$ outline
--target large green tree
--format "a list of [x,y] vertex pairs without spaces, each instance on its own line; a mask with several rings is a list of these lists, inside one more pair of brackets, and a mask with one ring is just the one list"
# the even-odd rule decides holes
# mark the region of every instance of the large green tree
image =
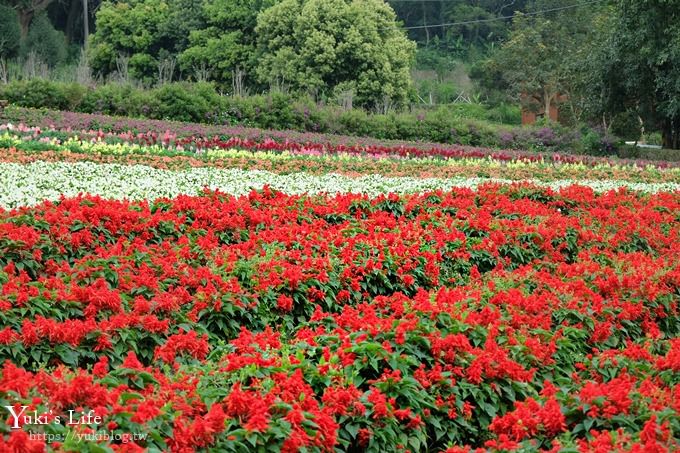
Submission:
[[104,76],[121,70],[121,61],[124,61],[131,77],[151,84],[158,79],[159,64],[168,58],[172,58],[184,50],[188,44],[187,37],[193,29],[199,26],[197,19],[200,4],[193,0],[129,0],[118,2],[108,0],[103,2],[96,15],[96,31],[92,37],[90,53],[92,68]]
[[203,5],[202,12],[206,26],[191,32],[188,47],[181,55],[180,62],[185,72],[196,77],[203,70],[203,76],[225,86],[230,86],[236,82],[244,85],[247,79],[252,85],[256,62],[256,42],[255,29],[258,13],[274,4],[274,0],[207,0]]
[[613,112],[636,111],[651,128],[661,130],[664,147],[680,150],[680,0],[616,0],[615,5],[615,13],[610,38],[605,45],[606,52],[599,58],[602,84],[602,110]]
[[[490,85],[503,86],[514,99],[521,99],[527,109],[547,111],[557,103],[566,103],[574,119],[580,119],[583,109],[583,79],[588,68],[583,63],[591,47],[596,44],[600,29],[597,25],[599,16],[608,12],[600,6],[589,5],[582,7],[542,14],[526,15],[518,13],[514,18],[511,31],[508,38],[502,45],[482,66],[482,70],[476,72],[483,75],[482,81]],[[560,2],[548,0],[534,2],[530,9],[540,11],[557,7]]]
[[257,71],[261,81],[274,85],[285,86],[294,91],[307,93],[317,97],[324,97],[336,93],[352,93],[355,102],[363,107],[385,109],[392,105],[402,104],[406,101],[411,80],[409,71],[414,58],[415,46],[397,26],[395,13],[389,5],[380,0],[284,0],[259,14],[256,31],[258,36],[258,49],[261,54]]

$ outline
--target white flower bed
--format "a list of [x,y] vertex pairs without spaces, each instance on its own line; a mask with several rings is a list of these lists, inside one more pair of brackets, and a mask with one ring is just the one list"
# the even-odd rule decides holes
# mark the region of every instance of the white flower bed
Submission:
[[[409,193],[457,187],[474,188],[483,183],[512,183],[512,180],[476,178],[432,178],[388,177],[373,175],[356,178],[335,174],[317,176],[301,173],[281,175],[259,170],[222,169],[205,167],[179,171],[162,170],[140,165],[102,164],[86,162],[71,163],[38,161],[28,164],[0,163],[0,206],[7,208],[35,205],[44,200],[57,200],[61,195],[74,196],[80,193],[89,193],[117,199],[154,199],[160,197],[171,197],[181,194],[196,194],[206,187],[237,195],[247,194],[251,189],[266,185],[289,194],[355,192],[374,196],[384,192]],[[598,192],[624,187],[643,192],[680,191],[680,183],[670,183],[656,184],[609,180],[561,180],[549,182],[530,180],[532,184],[557,188],[575,184],[591,187]]]

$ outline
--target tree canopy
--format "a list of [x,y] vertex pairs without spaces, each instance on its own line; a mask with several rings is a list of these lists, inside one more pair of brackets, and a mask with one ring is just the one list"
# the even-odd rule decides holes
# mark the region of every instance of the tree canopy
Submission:
[[13,57],[18,53],[20,45],[21,33],[17,14],[15,10],[8,6],[0,4],[0,58]]
[[[580,119],[583,108],[584,80],[589,78],[586,73],[593,70],[588,64],[588,50],[596,47],[602,31],[598,18],[603,14],[610,14],[608,8],[587,6],[570,10],[568,14],[515,15],[509,35],[503,43],[482,66],[486,83],[489,89],[493,89],[492,85],[504,87],[514,99],[521,100],[528,109],[548,112],[552,106],[559,102],[568,104],[568,112],[576,119]],[[552,9],[556,6],[556,2],[548,0],[534,2],[534,10]]]
[[[101,75],[106,76],[116,72],[126,72],[133,78],[149,83],[156,81],[161,77],[172,80],[176,56],[186,48],[191,31],[200,25],[199,10],[201,2],[192,0],[130,0],[123,2],[104,1],[96,14],[96,31],[92,37],[90,57],[93,70]],[[164,63],[171,60],[173,64],[171,68],[164,68]],[[164,70],[169,70],[171,74],[163,74]]]
[[617,0],[611,35],[606,42],[606,52],[601,56],[600,70],[606,83],[603,87],[604,93],[601,104],[602,109],[613,112],[634,111],[652,127],[662,132],[664,147],[680,149],[680,0]]
[[[239,83],[245,83],[245,77],[252,84],[255,80],[255,70],[257,63],[255,29],[258,13],[274,4],[274,0],[207,0],[203,5],[202,11],[204,26],[191,31],[188,48],[181,54],[180,61],[183,69],[195,78],[203,77],[231,87],[237,77]],[[204,75],[199,75],[202,70]]]
[[260,80],[274,86],[284,86],[294,91],[303,92],[317,96],[322,95],[350,93],[359,105],[374,108],[403,103],[407,99],[410,80],[409,70],[415,55],[415,44],[409,40],[396,24],[396,15],[390,6],[379,0],[348,1],[344,0],[284,0],[259,14],[256,30],[258,38],[258,49],[261,55],[257,71]]

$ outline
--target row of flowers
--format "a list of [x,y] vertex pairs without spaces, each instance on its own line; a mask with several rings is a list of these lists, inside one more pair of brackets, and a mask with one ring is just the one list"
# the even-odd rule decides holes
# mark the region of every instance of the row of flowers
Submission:
[[200,154],[166,150],[162,148],[123,144],[80,142],[57,143],[51,140],[33,140],[5,135],[0,137],[0,161],[22,163],[37,161],[48,161],[141,164],[163,169],[184,169],[190,167],[238,168],[246,170],[265,170],[280,174],[303,172],[315,174],[337,173],[351,176],[373,174],[393,177],[406,176],[425,178],[436,176],[442,178],[465,177],[485,177],[515,180],[538,179],[545,181],[560,179],[610,179],[652,183],[680,181],[680,168],[664,169],[653,167],[622,166],[605,164],[594,166],[567,163],[558,165],[546,162],[532,162],[520,160],[505,163],[491,159],[466,159],[448,160],[423,158],[403,159],[378,159],[367,157],[346,155],[320,156],[301,155],[288,152],[268,152],[233,149],[209,149]]
[[[348,193],[363,193],[373,196],[389,193],[413,193],[457,187],[474,188],[487,182],[513,183],[506,179],[468,177],[446,178],[387,177],[379,175],[361,175],[354,177],[332,173],[317,175],[306,173],[278,174],[261,170],[248,170],[207,167],[192,167],[182,170],[164,170],[142,165],[102,164],[91,162],[57,162],[34,161],[25,164],[0,162],[0,184],[4,189],[0,194],[0,206],[7,208],[38,204],[44,200],[58,200],[62,195],[73,196],[83,193],[96,194],[107,198],[144,200],[186,194],[195,195],[206,187],[237,195],[247,194],[253,188],[257,189],[267,185],[289,194]],[[652,193],[663,191],[671,192],[680,190],[680,182],[648,183],[613,180],[556,180],[547,182],[534,180],[533,184],[554,188],[566,187],[575,183],[601,192],[623,188]]]
[[183,152],[191,154],[201,154],[208,150],[242,149],[251,151],[286,152],[301,156],[328,156],[343,155],[398,159],[411,158],[428,159],[493,159],[500,162],[526,161],[560,165],[565,163],[586,166],[657,168],[670,168],[679,169],[679,165],[670,162],[610,159],[550,153],[546,154],[514,151],[495,151],[459,146],[411,143],[387,144],[375,141],[362,142],[361,138],[350,142],[331,140],[329,136],[324,140],[310,140],[308,136],[294,137],[280,137],[273,131],[260,131],[255,135],[245,135],[232,131],[227,131],[214,135],[199,134],[191,128],[185,133],[163,129],[147,129],[114,128],[105,132],[101,130],[81,129],[51,125],[45,128],[20,124],[16,126],[10,123],[0,125],[0,130],[10,134],[16,145],[18,139],[41,140],[70,149],[82,147],[86,143],[106,143],[126,146],[117,148],[118,152],[138,152],[140,148],[146,148],[146,152]]
[[[464,188],[410,195],[286,195],[267,186],[237,198],[221,192],[134,202],[83,196],[0,213],[0,361],[0,405],[33,417],[7,417],[1,449],[40,452],[46,447],[85,451],[317,451],[444,451],[454,453],[476,449],[538,451],[678,451],[680,427],[680,228],[680,192],[648,194],[623,190],[600,193],[579,185],[556,190],[526,184],[506,185],[486,184],[474,190]],[[109,431],[117,441],[75,441],[98,429]],[[67,424],[72,412],[100,416],[95,423]],[[36,440],[35,432],[59,436],[59,441]],[[114,167],[105,166],[110,185],[118,183]],[[100,167],[84,165],[73,176]]]

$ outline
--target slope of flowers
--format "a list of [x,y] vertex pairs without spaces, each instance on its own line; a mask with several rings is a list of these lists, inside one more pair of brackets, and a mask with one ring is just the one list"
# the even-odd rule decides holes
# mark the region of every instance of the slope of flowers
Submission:
[[[3,451],[43,451],[46,441],[29,437],[37,431],[53,435],[49,448],[85,451],[348,451],[467,451],[471,449],[538,451],[678,451],[680,427],[680,227],[680,192],[651,195],[621,190],[600,194],[576,185],[558,191],[527,185],[484,185],[478,189],[373,198],[349,194],[333,196],[285,195],[267,187],[238,198],[217,192],[140,202],[106,200],[86,195],[0,213],[0,360],[0,404],[45,415],[49,423],[26,422],[14,430],[9,419],[0,444]],[[69,410],[100,415],[99,425],[68,425],[63,422]],[[103,428],[120,440],[81,440],[77,436]]]
[[333,173],[351,176],[374,174],[392,177],[411,177],[426,178],[435,176],[440,178],[473,177],[497,178],[513,180],[537,179],[543,181],[550,181],[562,179],[587,180],[621,180],[650,183],[680,182],[680,168],[676,167],[665,169],[649,166],[612,165],[605,163],[594,166],[567,163],[557,164],[549,162],[517,160],[510,162],[502,162],[491,159],[465,159],[447,160],[428,158],[386,159],[349,155],[319,156],[294,154],[286,151],[273,153],[260,151],[209,149],[199,155],[146,146],[99,143],[85,143],[71,144],[67,147],[52,142],[16,140],[0,136],[0,162],[25,163],[38,161],[49,162],[71,162],[118,163],[130,165],[140,164],[160,169],[182,170],[192,167],[238,168],[244,170],[264,170],[279,174],[287,174],[304,172],[319,175]]
[[152,154],[148,153],[136,153],[122,154],[44,149],[36,150],[34,144],[29,144],[32,149],[0,148],[0,162],[16,163],[45,162],[77,162],[116,163],[130,165],[143,165],[164,170],[184,170],[191,167],[237,168],[243,170],[263,170],[278,174],[306,173],[316,175],[332,173],[353,177],[364,175],[380,175],[394,177],[437,178],[465,178],[470,177],[506,179],[516,181],[533,179],[547,182],[557,180],[612,180],[649,183],[680,182],[680,168],[664,169],[649,167],[624,166],[603,164],[595,167],[578,164],[565,164],[555,165],[545,162],[526,162],[521,160],[503,163],[489,159],[459,159],[455,161],[448,161],[429,159],[379,159],[343,156],[328,157],[322,156],[298,156],[285,152],[275,154],[240,150],[221,150],[217,152],[209,150],[203,155],[190,156],[177,153]]
[[195,154],[209,150],[242,149],[254,151],[280,152],[285,151],[299,155],[326,156],[341,155],[366,156],[382,158],[493,159],[502,162],[510,162],[518,160],[559,164],[570,163],[590,166],[607,165],[626,165],[642,167],[677,168],[679,163],[656,161],[612,159],[577,155],[509,150],[493,150],[473,147],[411,142],[387,142],[354,137],[345,137],[330,135],[284,133],[275,131],[250,130],[241,128],[209,129],[197,125],[154,121],[126,122],[106,128],[106,133],[100,129],[94,130],[79,123],[71,124],[65,123],[29,127],[22,124],[15,126],[10,123],[0,125],[0,131],[9,131],[23,139],[51,141],[53,145],[82,146],[84,142],[100,142],[128,145],[128,152],[137,150],[141,147],[184,152]]

